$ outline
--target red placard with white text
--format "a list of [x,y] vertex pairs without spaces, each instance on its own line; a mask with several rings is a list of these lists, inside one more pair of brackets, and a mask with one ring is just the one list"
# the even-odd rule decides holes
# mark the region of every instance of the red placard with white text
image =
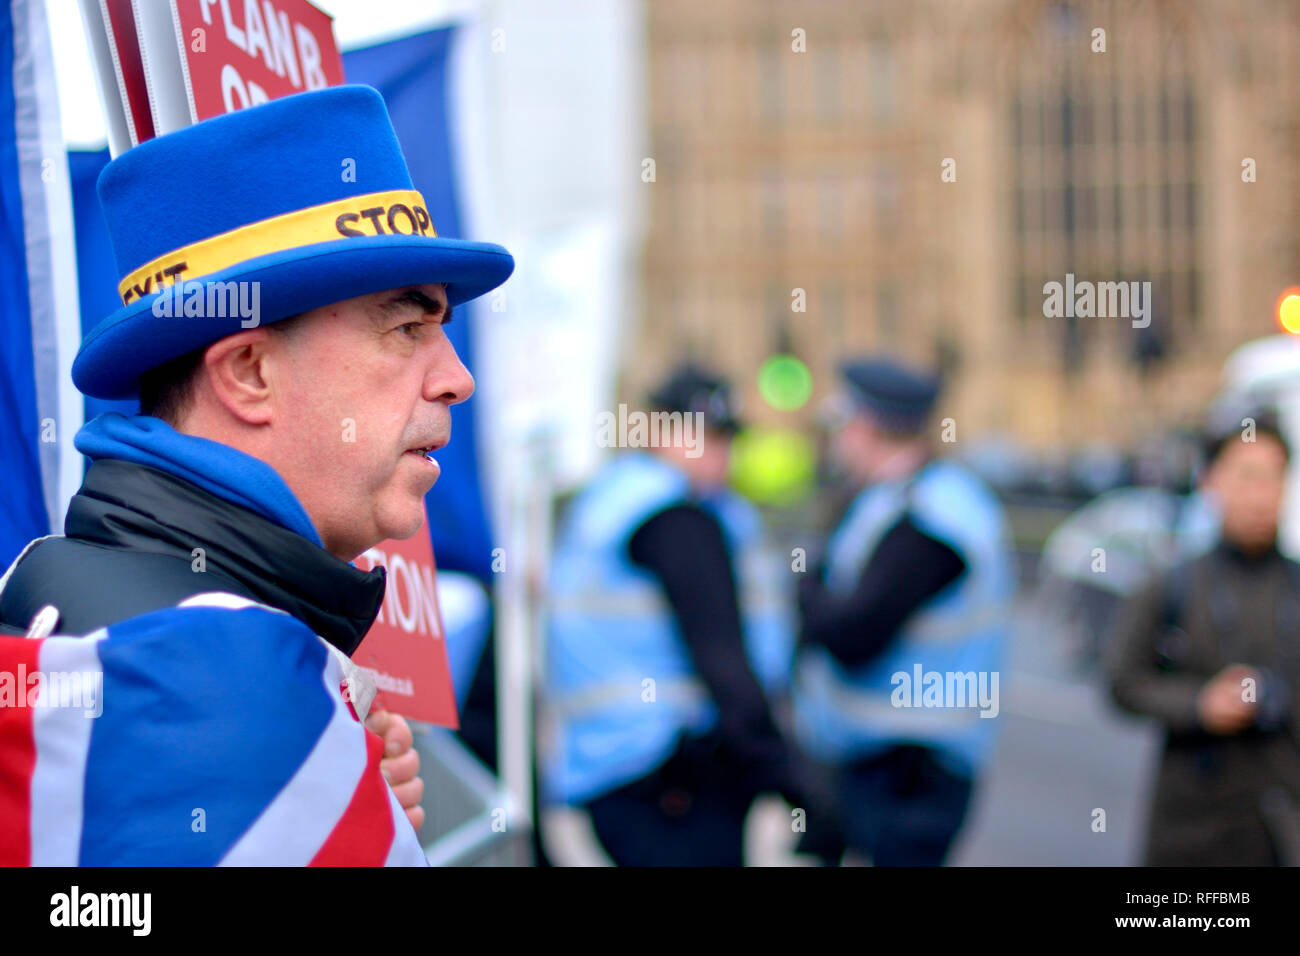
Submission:
[[290,94],[344,83],[342,59],[332,31],[332,18],[305,0],[80,0],[91,55],[104,106],[113,156],[148,139],[190,126],[199,121]]
[[410,539],[385,541],[363,553],[354,563],[365,571],[379,565],[385,566],[387,574],[386,594],[379,616],[352,657],[354,663],[367,669],[378,690],[375,705],[412,720],[457,729],[459,721],[436,591],[436,570],[427,523],[420,533]]
[[192,123],[298,92],[341,84],[344,80],[342,60],[332,32],[332,18],[305,0],[171,0]]
[[154,137],[154,132],[146,81],[131,0],[100,0],[101,15],[107,32],[109,47],[132,144],[137,144]]

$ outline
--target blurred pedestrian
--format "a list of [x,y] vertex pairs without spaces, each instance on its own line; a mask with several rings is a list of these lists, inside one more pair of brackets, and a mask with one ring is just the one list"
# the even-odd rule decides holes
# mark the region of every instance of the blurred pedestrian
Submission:
[[766,694],[788,675],[794,638],[787,613],[745,573],[747,551],[758,547],[762,529],[755,510],[726,487],[731,439],[738,425],[730,388],[720,377],[695,365],[684,365],[654,392],[649,403],[664,423],[680,429],[672,440],[661,430],[654,448],[616,453],[574,500],[558,533],[552,580],[552,618],[548,636],[546,709],[552,723],[540,756],[546,802],[586,809],[603,850],[619,865],[742,865],[743,823],[756,794],[779,791],[798,803],[790,752],[772,716]]
[[[941,864],[964,819],[975,777],[988,758],[996,724],[999,663],[1015,581],[1002,509],[993,494],[966,468],[934,455],[929,434],[930,415],[939,392],[939,381],[888,358],[867,358],[843,366],[849,410],[835,440],[836,455],[860,490],[828,543],[826,558],[802,578],[799,597],[802,626],[794,711],[801,744],[830,768],[847,847],[880,866]],[[802,848],[830,857],[812,819]]]
[[1125,710],[1156,718],[1166,733],[1145,846],[1147,865],[1300,865],[1300,705],[1300,565],[1278,553],[1278,522],[1290,451],[1274,417],[1262,413],[1209,435],[1201,487],[1218,506],[1222,528],[1211,551],[1180,563],[1139,591],[1123,609],[1105,661],[1113,697]]

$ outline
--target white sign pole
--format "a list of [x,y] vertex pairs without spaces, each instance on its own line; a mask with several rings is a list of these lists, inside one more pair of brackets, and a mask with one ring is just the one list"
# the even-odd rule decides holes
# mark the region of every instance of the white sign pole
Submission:
[[116,52],[109,38],[107,12],[101,0],[80,0],[83,23],[96,79],[96,86],[100,100],[111,156],[115,158],[133,145],[133,139],[125,108],[125,90],[119,83]]

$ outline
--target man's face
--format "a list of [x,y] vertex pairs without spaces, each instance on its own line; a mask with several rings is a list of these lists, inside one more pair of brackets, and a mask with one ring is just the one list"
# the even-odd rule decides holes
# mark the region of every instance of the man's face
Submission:
[[875,468],[883,458],[886,451],[879,431],[865,413],[858,411],[845,422],[835,434],[833,452],[837,461],[853,479],[861,483],[869,481]]
[[448,311],[443,285],[431,284],[368,295],[328,305],[305,314],[279,337],[280,360],[273,365],[276,436],[275,465],[312,518],[328,551],[349,560],[385,538],[406,538],[418,532],[425,518],[424,497],[439,476],[439,465],[425,458],[424,448],[439,449],[450,440],[450,405],[466,400],[473,393],[474,381],[459,359],[442,326]]
[[725,487],[729,479],[732,438],[731,433],[711,428],[703,428],[695,436],[696,444],[692,450],[684,447],[667,446],[658,450],[685,471],[693,487],[704,493],[714,492]]
[[726,486],[730,475],[732,437],[730,433],[716,429],[705,429],[700,436],[699,455],[694,461],[697,466],[698,482],[702,488],[716,490]]
[[652,453],[684,472],[693,489],[704,494],[710,494],[726,487],[730,474],[731,434],[710,428],[702,428],[695,433],[692,445],[664,443],[650,447]]
[[1281,445],[1267,433],[1260,433],[1253,442],[1231,440],[1206,473],[1204,485],[1218,500],[1222,518],[1222,534],[1227,541],[1246,551],[1257,551],[1269,546],[1275,541],[1287,466],[1286,456]]

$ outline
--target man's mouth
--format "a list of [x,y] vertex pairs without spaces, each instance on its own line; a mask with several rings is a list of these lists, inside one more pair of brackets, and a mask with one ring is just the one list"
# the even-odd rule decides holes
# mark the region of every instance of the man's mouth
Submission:
[[430,465],[437,466],[437,461],[431,456],[446,443],[439,442],[430,445],[420,446],[406,450],[404,454],[416,456],[425,461]]

